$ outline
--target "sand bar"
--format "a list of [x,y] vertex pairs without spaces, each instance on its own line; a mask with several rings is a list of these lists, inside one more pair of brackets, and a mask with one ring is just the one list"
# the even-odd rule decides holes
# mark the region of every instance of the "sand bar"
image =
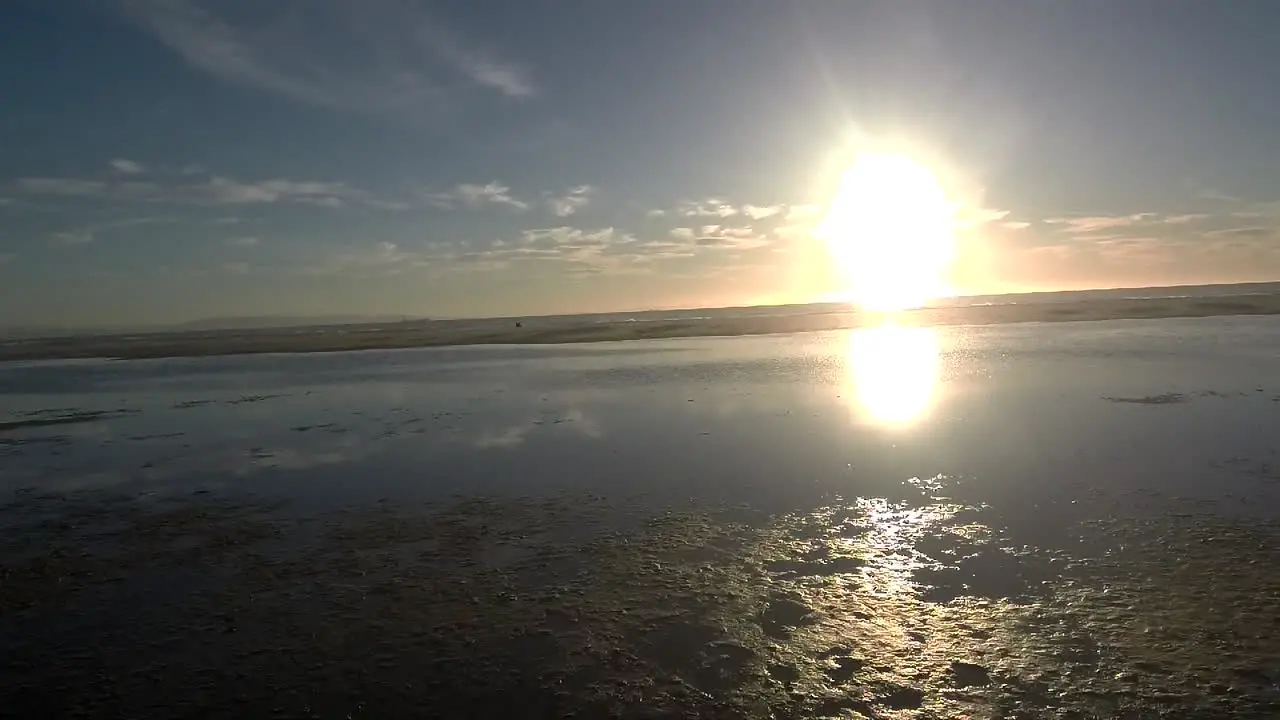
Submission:
[[[160,333],[125,336],[92,336],[37,339],[0,345],[0,361],[96,358],[130,359],[298,352],[319,352],[492,344],[556,344],[687,337],[761,335],[857,328],[883,322],[885,316],[858,312],[829,312],[715,317],[712,310],[709,319],[666,319],[641,322],[601,322],[584,315],[582,322],[540,322],[538,318],[503,321],[450,320],[269,330]],[[999,304],[919,309],[898,314],[893,320],[906,325],[980,325],[1012,323],[1280,314],[1280,295],[1253,294],[1207,297],[1115,299],[1066,302]]]

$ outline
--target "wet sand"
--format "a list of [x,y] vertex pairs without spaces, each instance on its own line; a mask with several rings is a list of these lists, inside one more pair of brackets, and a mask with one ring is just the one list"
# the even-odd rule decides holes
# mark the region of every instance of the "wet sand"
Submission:
[[688,507],[665,512],[620,508],[598,498],[470,499],[435,507],[373,507],[290,521],[268,504],[200,499],[146,503],[106,496],[31,495],[4,508],[11,527],[0,550],[7,559],[3,600],[6,710],[15,717],[408,717],[512,717],[1269,718],[1280,712],[1280,623],[1273,608],[1280,595],[1280,527],[1266,522],[1221,522],[1192,508],[1143,520],[1077,523],[1059,547],[1012,547],[981,511],[938,499],[853,501],[770,517],[741,508]]
[[1280,419],[1280,318],[1232,318],[944,328],[910,336],[838,333],[533,348],[460,348],[368,353],[33,364],[0,367],[0,599],[0,696],[13,717],[246,717],[1273,718],[1280,715],[1280,453],[1273,430]]
[[[587,318],[577,323],[547,323],[531,317],[516,327],[514,322],[436,321],[340,326],[304,329],[162,333],[128,336],[93,336],[43,339],[0,345],[0,361],[88,358],[135,358],[191,357],[259,353],[316,352],[489,344],[559,344],[688,337],[760,335],[858,328],[882,323],[883,316],[856,312],[823,313],[724,317],[709,319],[679,319],[638,322],[594,322]],[[1280,295],[1241,295],[1233,296],[1102,300],[928,308],[899,313],[894,319],[904,325],[931,326],[1165,318],[1280,314]]]

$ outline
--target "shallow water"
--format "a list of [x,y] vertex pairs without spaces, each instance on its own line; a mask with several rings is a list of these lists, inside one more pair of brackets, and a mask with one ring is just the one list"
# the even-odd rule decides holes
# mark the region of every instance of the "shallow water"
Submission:
[[[0,485],[7,571],[0,638],[18,649],[10,668],[27,710],[174,716],[197,713],[194,702],[328,717],[395,712],[425,701],[500,713],[484,699],[492,691],[555,713],[642,716],[641,708],[727,716],[1062,717],[1150,712],[1268,717],[1277,710],[1280,644],[1248,633],[1274,624],[1277,490],[1280,478],[1280,318],[1260,317],[902,329],[541,347],[485,347],[137,361],[86,361],[0,365]],[[454,669],[431,666],[436,683],[405,676],[404,663],[451,656]],[[129,689],[149,672],[178,683],[168,695]],[[65,673],[13,669],[47,662],[65,657]],[[79,704],[52,689],[79,682],[85,688]],[[93,647],[143,659],[97,659]]]
[[1240,318],[863,331],[722,339],[717,338],[541,348],[487,347],[140,361],[93,361],[0,366],[0,430],[6,470],[0,490],[108,487],[161,491],[212,488],[349,500],[420,498],[463,492],[537,494],[572,489],[606,494],[759,498],[789,505],[826,492],[854,496],[941,474],[964,487],[969,500],[1068,503],[1091,491],[1145,491],[1230,501],[1230,495],[1270,490],[1260,479],[1276,453],[1275,420],[1280,417],[1280,319]]

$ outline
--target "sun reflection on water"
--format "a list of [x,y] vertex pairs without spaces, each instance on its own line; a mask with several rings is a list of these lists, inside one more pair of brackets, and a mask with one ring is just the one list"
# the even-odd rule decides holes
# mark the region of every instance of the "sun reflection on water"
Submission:
[[852,397],[851,409],[857,421],[886,426],[900,427],[913,424],[928,415],[934,403],[939,376],[939,352],[938,339],[933,329],[904,327],[889,324],[877,327],[853,330],[849,334],[845,360],[847,395]]

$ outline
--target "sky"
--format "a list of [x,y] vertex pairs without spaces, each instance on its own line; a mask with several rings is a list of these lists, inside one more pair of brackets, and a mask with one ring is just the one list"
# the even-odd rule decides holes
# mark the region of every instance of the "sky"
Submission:
[[827,247],[813,236],[851,151],[869,146],[901,148],[934,172],[956,205],[956,256],[948,281],[960,293],[1280,280],[1280,94],[1275,92],[1280,2],[1149,0],[1071,2],[859,0],[525,0],[6,0],[0,9],[0,325],[77,326],[172,323],[217,316],[370,314],[439,317],[515,315],[800,302],[832,298],[842,290]]

